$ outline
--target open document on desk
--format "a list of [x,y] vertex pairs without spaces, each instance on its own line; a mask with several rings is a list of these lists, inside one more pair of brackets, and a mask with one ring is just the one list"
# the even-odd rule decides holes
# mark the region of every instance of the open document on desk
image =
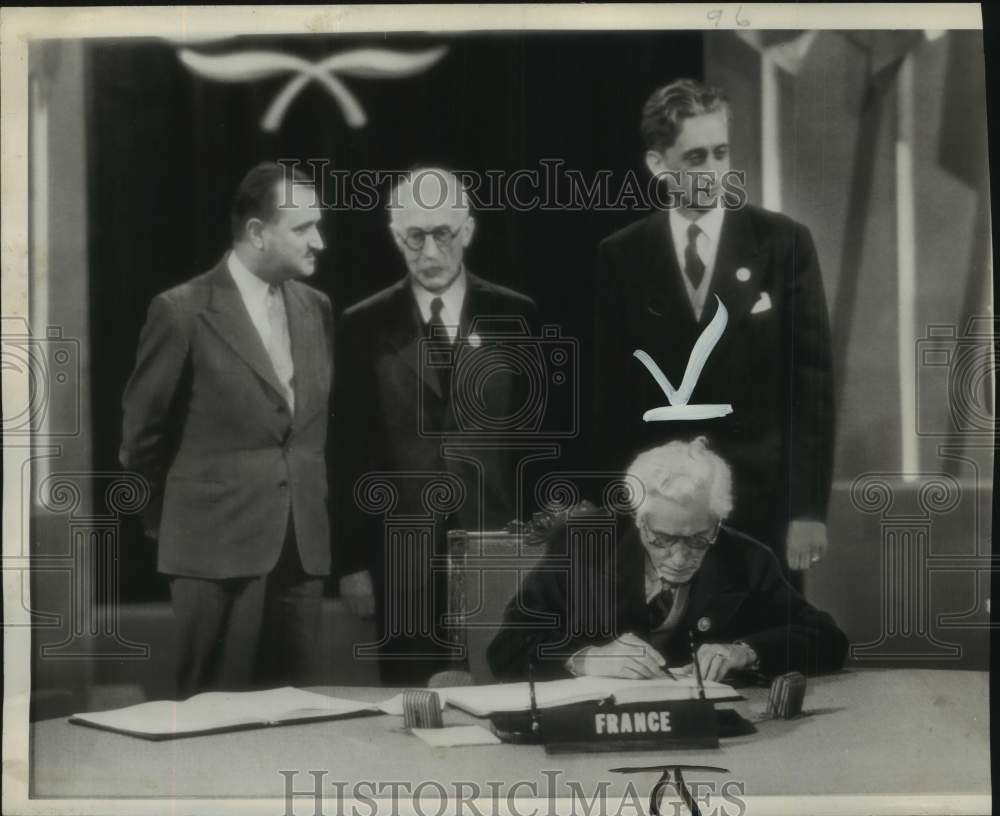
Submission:
[[[634,680],[604,677],[588,676],[535,683],[536,706],[541,709],[606,698],[613,695],[618,703],[688,700],[698,698],[698,686],[695,678],[688,676],[650,680]],[[496,684],[433,689],[438,693],[442,706],[450,705],[478,717],[485,717],[499,713],[526,711],[531,708],[531,696],[528,682]],[[704,682],[705,697],[710,700],[740,700],[740,695],[730,686],[716,682]],[[381,710],[387,714],[402,715],[402,695],[398,695],[380,704]]]
[[294,723],[318,721],[378,712],[378,708],[372,704],[337,698],[289,687],[252,692],[209,692],[196,695],[184,701],[154,701],[113,710],[72,715],[71,723],[117,732],[152,740],[160,740]]

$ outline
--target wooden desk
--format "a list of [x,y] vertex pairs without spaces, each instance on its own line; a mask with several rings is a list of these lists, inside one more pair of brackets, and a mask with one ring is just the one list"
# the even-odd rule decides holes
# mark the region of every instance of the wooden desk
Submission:
[[[333,797],[333,783],[368,780],[438,780],[453,793],[455,780],[477,783],[488,796],[487,780],[534,780],[543,798],[553,784],[543,771],[561,771],[555,783],[557,797],[571,795],[567,783],[575,780],[590,792],[601,779],[610,781],[609,795],[623,795],[628,778],[607,772],[610,767],[672,762],[721,766],[732,771],[728,778],[744,782],[746,796],[877,794],[990,794],[988,674],[977,672],[921,670],[860,670],[810,680],[806,701],[808,716],[789,722],[764,721],[755,735],[725,741],[718,751],[651,752],[547,756],[541,747],[509,745],[432,749],[403,731],[401,717],[380,716],[159,742],[150,742],[69,724],[66,719],[42,721],[31,726],[31,793],[33,797],[283,797],[286,783],[279,770],[298,770],[296,789],[311,788],[310,770],[325,770],[326,792]],[[374,701],[388,698],[394,691],[374,688],[330,688],[330,694]],[[746,701],[734,705],[752,719],[764,710],[766,689],[749,689]],[[445,725],[479,721],[449,708],[445,713]],[[643,791],[648,791],[656,775],[647,773],[631,779]],[[302,812],[314,812],[303,802]]]

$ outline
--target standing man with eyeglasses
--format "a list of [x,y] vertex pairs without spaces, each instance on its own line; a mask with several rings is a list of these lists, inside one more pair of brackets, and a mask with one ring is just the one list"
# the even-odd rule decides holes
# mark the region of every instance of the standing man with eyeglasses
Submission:
[[[523,679],[533,663],[538,676],[597,675],[646,680],[692,669],[691,639],[697,643],[696,658],[705,680],[719,680],[736,671],[776,675],[791,671],[815,673],[839,670],[846,656],[847,640],[830,616],[812,607],[786,580],[773,553],[757,541],[724,524],[733,509],[732,476],[728,464],[708,449],[704,436],[689,442],[675,441],[639,454],[627,471],[642,487],[632,493],[632,518],[625,519],[609,566],[591,545],[569,550],[569,568],[557,569],[543,562],[527,577],[517,597],[508,606],[502,628],[487,652],[491,668],[501,679]],[[553,614],[559,625],[541,631],[537,619]]]
[[[483,447],[470,458],[454,451],[475,437],[475,429],[463,426],[456,404],[460,400],[491,417],[510,416],[523,386],[516,374],[503,365],[474,366],[477,383],[457,381],[453,361],[474,352],[483,339],[469,330],[481,318],[520,319],[535,335],[536,309],[530,298],[470,274],[464,259],[476,227],[465,190],[453,173],[436,167],[413,168],[391,192],[388,207],[390,232],[409,273],[397,283],[346,310],[339,324],[335,405],[336,462],[339,475],[337,522],[343,554],[341,594],[355,612],[363,616],[375,612],[380,644],[379,668],[384,683],[421,683],[449,665],[440,618],[444,608],[446,586],[442,572],[431,570],[430,557],[443,553],[447,529],[499,529],[516,516],[513,465],[501,446]],[[359,505],[358,480],[375,471],[384,474],[396,496],[391,516],[434,520],[430,541],[403,537],[391,540],[383,519],[369,514]],[[457,509],[435,513],[428,486],[441,474],[442,494],[458,491]]]

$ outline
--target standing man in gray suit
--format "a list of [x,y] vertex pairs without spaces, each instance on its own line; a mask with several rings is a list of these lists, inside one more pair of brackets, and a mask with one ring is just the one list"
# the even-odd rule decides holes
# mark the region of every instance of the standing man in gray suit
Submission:
[[178,644],[178,696],[183,697],[208,688],[230,689],[307,682],[316,641],[323,584],[331,562],[325,450],[332,379],[333,323],[330,299],[300,280],[312,276],[322,248],[319,202],[310,183],[278,164],[265,163],[250,169],[238,188],[231,209],[232,248],[213,269],[153,298],[140,338],[135,367],[125,391],[121,462],[150,481],[153,497],[146,515],[147,532],[158,540],[158,570],[169,578]]

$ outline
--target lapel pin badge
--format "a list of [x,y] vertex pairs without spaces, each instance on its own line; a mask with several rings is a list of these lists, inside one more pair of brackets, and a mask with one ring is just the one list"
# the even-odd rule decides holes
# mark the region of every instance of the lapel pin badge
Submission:
[[740,267],[736,272],[736,277],[739,282],[745,283],[749,281],[751,277],[751,271],[746,267]]
[[481,337],[477,333],[473,333],[467,336],[467,341],[468,345],[474,348],[480,347],[482,343]]
[[706,632],[710,630],[711,626],[711,621],[709,617],[701,617],[697,622],[697,629],[701,632]]

